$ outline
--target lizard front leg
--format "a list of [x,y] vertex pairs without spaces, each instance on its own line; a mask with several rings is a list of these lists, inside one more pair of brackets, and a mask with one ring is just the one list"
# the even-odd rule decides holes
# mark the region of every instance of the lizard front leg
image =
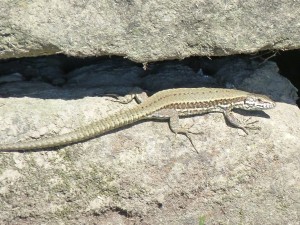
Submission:
[[259,121],[256,121],[248,122],[248,120],[244,121],[241,121],[239,120],[235,117],[233,112],[229,109],[228,109],[224,111],[223,114],[226,120],[232,125],[237,128],[242,129],[248,136],[249,132],[248,133],[247,129],[252,129],[256,130],[261,128],[253,125],[253,124]]

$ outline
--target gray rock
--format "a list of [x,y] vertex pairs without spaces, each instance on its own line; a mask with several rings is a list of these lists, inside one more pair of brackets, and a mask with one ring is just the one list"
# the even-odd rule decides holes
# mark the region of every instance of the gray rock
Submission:
[[215,76],[218,82],[231,88],[233,87],[247,91],[257,93],[266,94],[271,93],[274,99],[278,101],[283,101],[293,103],[298,99],[297,90],[296,86],[295,88],[288,79],[279,74],[279,69],[275,62],[270,61],[262,62],[254,60],[245,57],[241,58],[239,57],[235,57],[230,60],[228,59],[220,60],[224,63],[215,74]]
[[23,78],[22,74],[21,74],[17,72],[15,73],[5,75],[1,75],[0,78],[0,84],[4,83],[8,83],[13,82],[22,81],[23,79]]
[[0,58],[45,55],[61,53],[74,56],[87,56],[114,55],[123,56],[138,62],[145,62],[169,59],[181,59],[186,57],[198,55],[203,56],[217,56],[244,53],[250,53],[264,50],[295,49],[300,47],[300,6],[299,1],[291,0],[278,0],[270,2],[264,1],[220,1],[216,2],[204,1],[157,1],[153,0],[145,1],[138,0],[124,1],[101,1],[97,0],[83,1],[66,1],[62,0],[42,1],[28,1],[24,4],[13,0],[0,1]]
[[141,77],[144,72],[143,68],[127,61],[123,60],[123,64],[120,60],[115,60],[116,62],[109,60],[103,60],[97,64],[87,66],[76,69],[71,72],[67,74],[66,78],[68,79],[66,86],[71,87],[90,87],[113,86],[138,86],[141,81]]
[[191,68],[178,62],[162,62],[160,63],[156,63],[148,68],[148,74],[142,80],[141,84],[143,88],[150,91],[155,92],[165,89],[185,87],[203,87],[208,86],[212,87],[216,86],[216,82],[214,78],[206,75],[200,70],[198,73],[194,72]]
[[[151,121],[144,121],[104,135],[86,142],[69,146],[53,151],[18,153],[0,153],[0,224],[154,224],[199,224],[201,220],[208,224],[252,224],[297,224],[299,220],[298,212],[300,211],[299,143],[300,127],[300,111],[295,105],[277,102],[277,108],[261,113],[250,112],[246,114],[256,119],[262,130],[250,132],[246,137],[237,129],[227,126],[221,114],[209,114],[180,120],[183,126],[189,127],[194,123],[193,130],[202,134],[192,135],[197,153],[185,136],[175,135],[171,132],[167,123]],[[72,88],[67,86],[60,88],[41,82],[17,82],[0,85],[0,95],[5,94],[11,98],[0,98],[0,142],[8,143],[52,136],[65,133],[126,107],[137,104],[133,102],[126,105],[113,102],[107,97],[95,97],[96,93],[121,92],[129,92],[120,87],[109,90],[105,88]],[[256,82],[248,80],[247,88],[255,88]],[[163,68],[175,68],[187,71],[184,66],[168,66]],[[247,79],[258,79],[250,75]],[[269,76],[277,76],[270,72]],[[151,78],[149,82],[157,82]],[[245,120],[245,116],[237,115]]]

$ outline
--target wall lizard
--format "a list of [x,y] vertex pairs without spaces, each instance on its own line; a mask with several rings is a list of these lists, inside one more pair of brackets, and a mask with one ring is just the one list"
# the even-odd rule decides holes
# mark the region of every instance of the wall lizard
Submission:
[[264,110],[274,108],[276,103],[266,96],[233,89],[209,88],[179,88],[160,91],[142,101],[141,103],[130,108],[122,110],[116,113],[103,118],[88,125],[79,128],[69,133],[43,139],[24,142],[20,142],[9,144],[0,144],[0,150],[5,151],[20,151],[44,149],[64,146],[84,141],[98,136],[104,133],[140,120],[155,118],[164,119],[169,119],[170,129],[175,133],[185,134],[188,138],[189,131],[179,125],[179,117],[189,116],[207,113],[217,112],[222,113],[230,124],[247,132],[248,124],[242,123],[235,118],[232,110],[236,108],[247,110]]

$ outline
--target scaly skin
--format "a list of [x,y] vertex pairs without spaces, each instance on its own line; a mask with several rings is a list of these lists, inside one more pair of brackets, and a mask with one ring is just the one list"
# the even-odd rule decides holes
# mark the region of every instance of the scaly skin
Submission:
[[[64,146],[88,140],[107,132],[126,125],[131,124],[137,121],[149,118],[159,118],[170,119],[176,122],[177,117],[194,115],[213,112],[222,112],[232,125],[246,131],[246,127],[240,124],[232,115],[231,110],[237,108],[248,110],[264,110],[274,108],[275,104],[271,99],[265,96],[232,89],[208,88],[181,88],[179,89],[171,89],[161,91],[153,95],[140,104],[128,109],[123,110],[107,117],[94,122],[86,126],[77,129],[69,133],[44,139],[24,142],[0,145],[0,151],[20,151],[44,149]],[[177,123],[172,131],[176,133],[187,133],[176,127]]]

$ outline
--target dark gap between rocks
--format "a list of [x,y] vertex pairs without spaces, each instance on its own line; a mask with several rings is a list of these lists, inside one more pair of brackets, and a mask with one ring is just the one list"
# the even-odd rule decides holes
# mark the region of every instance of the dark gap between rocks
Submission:
[[[163,89],[185,87],[219,87],[234,88],[271,95],[276,101],[286,101],[290,103],[296,100],[296,90],[284,77],[288,78],[296,88],[300,90],[300,66],[299,62],[300,56],[300,50],[293,51],[263,52],[251,55],[239,55],[223,57],[192,57],[181,60],[173,60],[143,64],[130,61],[121,57],[94,57],[84,58],[68,57],[64,55],[58,55],[4,60],[0,61],[0,97],[32,97],[49,99],[75,99],[87,96],[100,96],[109,93],[123,95],[129,92],[135,85],[152,93]],[[300,102],[298,98],[298,107]]]

